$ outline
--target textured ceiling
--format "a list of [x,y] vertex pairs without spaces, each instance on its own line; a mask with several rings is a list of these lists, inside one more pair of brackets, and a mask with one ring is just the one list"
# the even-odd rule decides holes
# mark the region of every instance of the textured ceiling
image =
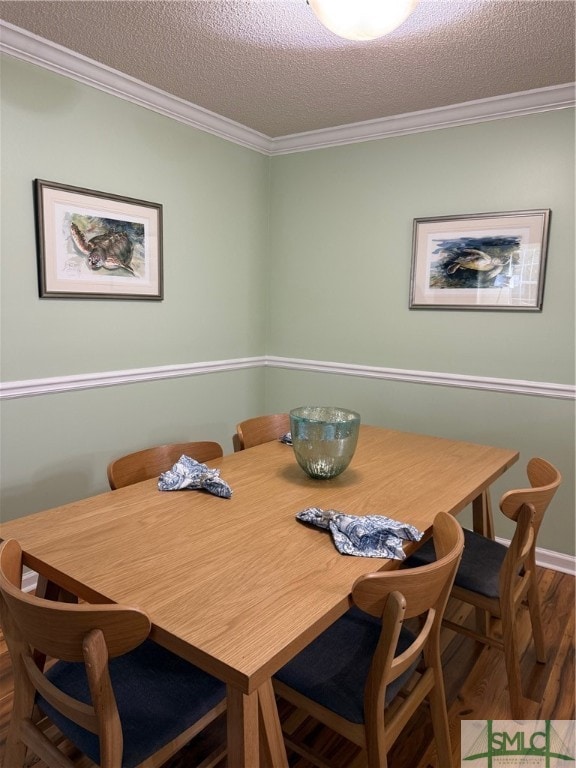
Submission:
[[196,0],[79,1],[1,0],[1,19],[178,97],[272,137],[337,126],[566,83],[575,81],[575,0],[421,0],[414,13],[400,28],[380,40],[359,43],[342,40],[323,28],[304,0]]

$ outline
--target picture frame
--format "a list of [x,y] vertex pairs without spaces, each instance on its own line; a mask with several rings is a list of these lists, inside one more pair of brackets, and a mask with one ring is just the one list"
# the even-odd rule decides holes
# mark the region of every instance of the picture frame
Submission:
[[534,210],[418,218],[414,219],[409,308],[414,309],[507,310],[524,311],[541,311],[542,307],[551,209]]
[[148,300],[163,300],[162,205],[137,199],[35,178],[34,184],[39,290],[39,298],[72,298]]

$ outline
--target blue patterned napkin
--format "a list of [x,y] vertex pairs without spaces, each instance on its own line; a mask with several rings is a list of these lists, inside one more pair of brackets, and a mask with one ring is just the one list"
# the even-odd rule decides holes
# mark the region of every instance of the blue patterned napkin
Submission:
[[220,470],[210,468],[183,454],[176,464],[169,470],[161,474],[158,481],[158,490],[165,491],[204,489],[215,495],[226,498],[231,498],[232,490],[226,482],[220,478]]
[[337,550],[342,554],[366,557],[375,557],[404,560],[406,556],[402,546],[403,540],[419,541],[424,534],[411,525],[402,523],[381,515],[357,516],[348,515],[334,510],[327,510],[311,507],[300,512],[295,516],[300,521],[330,530]]
[[283,443],[288,445],[292,445],[292,439],[291,432],[287,432],[286,434],[282,435],[279,439],[279,441]]

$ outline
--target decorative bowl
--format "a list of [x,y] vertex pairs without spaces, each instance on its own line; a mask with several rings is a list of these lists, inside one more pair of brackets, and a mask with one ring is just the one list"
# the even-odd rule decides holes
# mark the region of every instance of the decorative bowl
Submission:
[[347,468],[355,452],[360,426],[360,415],[354,411],[332,406],[303,406],[290,411],[290,419],[292,443],[295,456],[299,465],[311,478],[326,479],[337,476]]

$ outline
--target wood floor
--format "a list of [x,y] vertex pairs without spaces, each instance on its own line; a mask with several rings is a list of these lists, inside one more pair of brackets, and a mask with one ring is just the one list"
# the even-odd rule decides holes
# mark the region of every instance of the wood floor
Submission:
[[[509,708],[503,656],[498,650],[488,648],[460,635],[445,631],[443,639],[443,662],[453,750],[453,766],[438,765],[435,757],[429,713],[425,706],[419,709],[389,753],[389,768],[460,768],[460,724],[462,720],[512,719]],[[520,620],[519,629],[522,651],[522,670],[525,683],[525,694],[535,702],[532,718],[567,720],[576,719],[574,680],[575,598],[574,577],[540,568],[538,574],[548,652],[547,664],[542,665],[535,662],[527,613]],[[357,753],[357,748],[309,719],[298,728],[295,737],[321,754],[326,768],[348,768]],[[221,718],[166,764],[165,768],[199,768],[204,758],[225,735],[225,720]],[[0,755],[2,751],[10,715],[12,696],[12,679],[9,659],[3,640],[0,641]],[[457,620],[474,618],[467,608],[453,600],[448,607],[449,616]],[[290,768],[311,768],[312,764],[291,751],[289,758]],[[289,705],[281,701],[278,708],[284,720],[291,712]],[[46,768],[44,763],[31,757],[29,764],[35,768]],[[217,768],[225,768],[224,760]]]

